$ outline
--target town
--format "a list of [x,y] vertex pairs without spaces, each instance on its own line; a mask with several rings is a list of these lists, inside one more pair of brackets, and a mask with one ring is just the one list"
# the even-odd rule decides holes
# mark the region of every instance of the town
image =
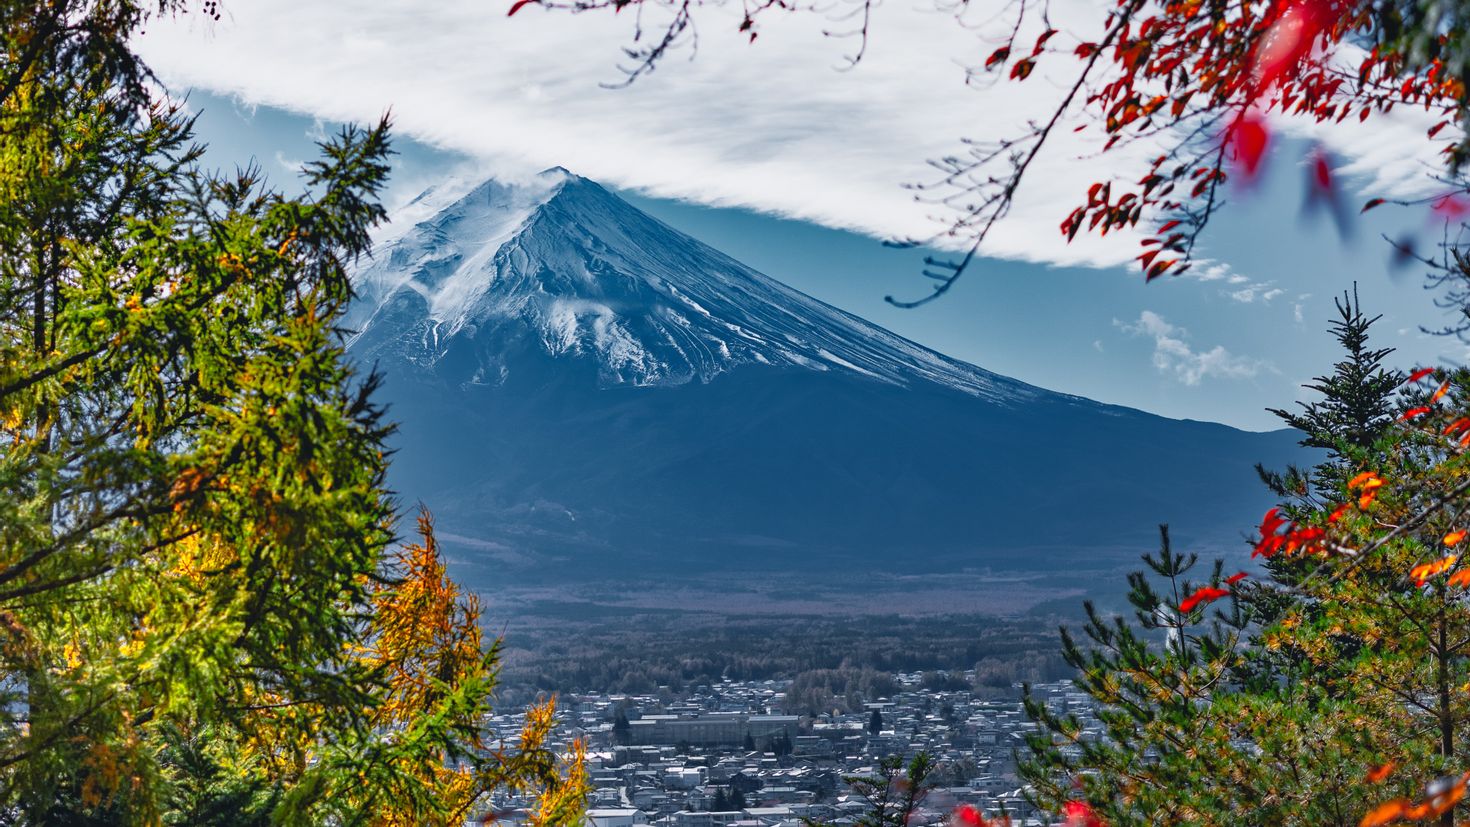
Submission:
[[[897,693],[851,710],[811,716],[787,714],[786,695],[792,681],[770,680],[701,685],[672,697],[668,691],[647,695],[573,694],[560,698],[560,750],[579,737],[586,745],[593,790],[587,813],[587,827],[796,827],[803,824],[854,824],[873,807],[846,779],[873,777],[885,758],[926,753],[935,760],[934,787],[909,823],[919,825],[945,824],[956,807],[968,804],[988,817],[1007,816],[1015,827],[1038,827],[1056,822],[1030,805],[1016,771],[1016,753],[1024,751],[1024,734],[1033,728],[1022,708],[1019,683],[999,698],[966,690],[927,688],[924,673],[899,673]],[[1032,685],[1032,694],[1054,712],[1075,715],[1084,725],[1085,737],[1098,734],[1089,699],[1068,680]],[[531,799],[501,794],[491,808],[510,823],[524,823]],[[492,718],[492,731],[509,738],[520,729],[525,713],[504,713]]]

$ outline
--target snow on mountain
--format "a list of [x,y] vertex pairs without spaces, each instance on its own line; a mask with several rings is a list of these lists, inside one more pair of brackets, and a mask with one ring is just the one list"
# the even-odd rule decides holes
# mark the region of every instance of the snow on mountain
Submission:
[[[753,364],[852,373],[899,386],[925,380],[1002,404],[1017,405],[1037,395],[1039,389],[943,356],[774,281],[646,215],[587,179],[553,168],[525,186],[506,186],[490,180],[390,242],[356,278],[361,300],[348,325],[364,332],[379,324],[405,325],[405,313],[419,317],[394,334],[396,355],[427,367],[441,360],[458,337],[473,338],[485,327],[517,322],[531,330],[544,354],[595,359],[601,381],[608,385],[661,386],[708,381],[735,368]],[[473,382],[503,382],[511,368],[499,353],[483,352]]]
[[[1156,542],[1157,523],[1173,522],[1177,538],[1228,551],[1270,502],[1252,466],[1304,460],[1292,431],[1255,435],[1212,423],[1183,422],[1040,389],[943,356],[776,282],[641,212],[595,184],[557,168],[524,185],[486,182],[381,245],[354,279],[360,295],[347,319],[352,357],[384,371],[383,399],[400,426],[389,480],[405,502],[426,501],[458,544],[461,574],[486,584],[514,574],[563,578],[618,573],[650,578],[733,570],[933,570],[1006,563],[1021,568],[1076,572],[1078,561],[1129,560]],[[426,215],[438,194],[416,206]]]

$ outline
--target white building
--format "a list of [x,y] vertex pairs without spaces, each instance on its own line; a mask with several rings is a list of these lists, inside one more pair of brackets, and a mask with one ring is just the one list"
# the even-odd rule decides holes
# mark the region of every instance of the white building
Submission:
[[586,813],[587,827],[632,827],[649,824],[646,814],[641,809],[621,808],[603,808],[601,809],[589,809]]

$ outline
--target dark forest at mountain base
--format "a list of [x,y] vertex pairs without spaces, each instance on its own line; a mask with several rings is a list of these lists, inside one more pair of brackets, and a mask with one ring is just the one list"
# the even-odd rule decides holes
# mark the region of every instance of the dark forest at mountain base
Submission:
[[[852,706],[884,695],[883,686],[895,672],[930,672],[936,688],[971,688],[982,694],[1011,695],[1014,682],[1054,680],[1072,675],[1060,656],[1057,623],[1075,621],[1054,616],[1009,620],[977,615],[815,617],[798,615],[731,618],[683,612],[647,613],[606,614],[596,620],[521,615],[504,630],[506,651],[500,696],[505,703],[522,703],[544,692],[572,693],[582,691],[658,695],[663,687],[670,695],[695,686],[717,684],[724,679],[747,681],[795,679],[787,710],[802,714]],[[967,670],[976,670],[973,683],[958,676]]]

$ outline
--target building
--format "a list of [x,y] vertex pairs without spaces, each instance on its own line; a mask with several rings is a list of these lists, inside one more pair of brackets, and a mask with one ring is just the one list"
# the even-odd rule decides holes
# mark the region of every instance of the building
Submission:
[[792,740],[797,736],[798,715],[761,715],[741,713],[713,713],[703,715],[649,715],[630,722],[627,741],[631,745],[678,745],[739,747],[749,738],[759,747],[765,747],[772,738],[783,735]]
[[588,827],[635,827],[648,824],[647,816],[642,810],[627,808],[596,808],[587,810],[586,817]]

